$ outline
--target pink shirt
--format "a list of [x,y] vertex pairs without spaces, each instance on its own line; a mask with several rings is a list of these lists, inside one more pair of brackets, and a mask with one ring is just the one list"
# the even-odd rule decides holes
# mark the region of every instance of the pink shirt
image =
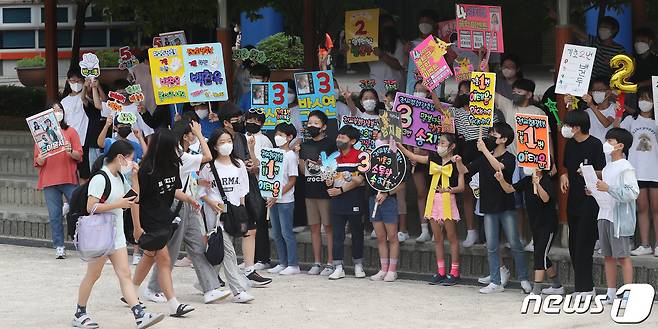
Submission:
[[[74,160],[68,152],[61,152],[47,158],[42,166],[38,166],[37,159],[39,152],[37,145],[35,143],[34,152],[34,166],[38,168],[38,179],[37,188],[42,189],[46,187],[64,184],[78,184],[77,167],[78,161]],[[78,134],[74,128],[70,127],[65,130],[61,130],[65,140],[71,144],[72,150],[82,154],[83,151]]]

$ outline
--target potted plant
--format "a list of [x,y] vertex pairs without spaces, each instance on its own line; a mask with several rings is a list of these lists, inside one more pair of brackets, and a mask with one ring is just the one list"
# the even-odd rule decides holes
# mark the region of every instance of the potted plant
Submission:
[[258,43],[256,48],[265,54],[266,60],[272,70],[270,80],[273,81],[282,81],[288,79],[293,79],[294,73],[301,72],[304,58],[304,49],[300,38],[296,36],[290,36],[280,32],[266,38],[262,40]]
[[99,60],[100,72],[99,81],[103,84],[107,85],[111,85],[118,79],[127,79],[128,75],[128,71],[119,68],[119,54],[117,50],[104,50],[96,51],[95,53]]
[[45,66],[46,62],[44,57],[38,55],[31,58],[24,58],[16,62],[16,67],[17,75],[19,80],[24,86],[29,87],[41,87],[45,86],[46,80],[45,70]]

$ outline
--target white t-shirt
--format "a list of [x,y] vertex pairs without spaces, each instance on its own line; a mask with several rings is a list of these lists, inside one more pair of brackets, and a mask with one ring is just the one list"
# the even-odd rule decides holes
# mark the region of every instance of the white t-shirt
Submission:
[[79,136],[81,145],[85,146],[86,137],[89,121],[88,117],[84,109],[83,102],[83,93],[79,93],[77,96],[69,95],[62,99],[61,103],[64,109],[65,115],[65,120],[67,124],[75,129]]
[[246,137],[248,142],[251,138],[255,138],[255,142],[254,149],[255,155],[258,160],[261,160],[261,150],[264,148],[272,148],[273,146],[269,138],[262,133],[263,132],[259,132],[253,135],[251,135],[247,134]]
[[[228,200],[232,204],[236,206],[240,205],[240,199],[249,193],[249,179],[244,161],[238,160],[240,167],[237,167],[232,164],[226,165],[222,164],[215,160],[215,164],[219,178],[221,179],[221,183]],[[206,165],[200,170],[199,178],[210,181],[212,186],[209,188],[199,186],[198,192],[199,198],[206,196],[211,200],[216,202],[223,203],[222,199],[212,172],[210,165]],[[217,214],[213,211],[211,207],[205,204],[203,208],[208,224],[215,219]]]
[[[127,180],[122,181],[119,173],[116,177],[113,175],[106,166],[102,166],[102,170],[107,173],[111,184],[111,191],[105,203],[108,204],[120,200],[130,189],[130,187]],[[124,233],[123,218],[123,209],[114,209],[110,211],[115,215],[115,226],[116,230],[114,248],[115,249],[126,247],[126,241]],[[92,196],[101,199],[105,188],[105,179],[100,175],[95,175],[91,180],[88,187],[88,196]]]
[[[515,130],[515,139],[516,137],[516,128],[515,115],[518,113],[524,114],[541,115],[546,115],[544,111],[533,105],[531,105],[524,107],[515,106],[511,100],[499,94],[496,94],[495,99],[496,104],[500,110],[503,114],[507,123]],[[516,142],[512,142],[507,148],[509,152],[516,156]],[[550,127],[548,127],[549,133],[550,135]]]
[[189,178],[189,182],[185,193],[188,195],[193,196],[192,190],[192,186],[194,183],[191,177],[191,173],[199,170],[202,162],[203,156],[202,154],[193,154],[185,152],[181,155],[182,164],[179,168],[180,179],[182,188],[185,188],[186,183]]
[[[290,150],[284,153],[283,166],[283,179],[281,183],[281,188],[288,184],[291,176],[298,176],[298,156],[295,151]],[[295,201],[294,197],[295,189],[294,185],[289,191],[281,195],[281,197],[277,199],[277,203],[289,203]]]
[[[596,116],[595,111],[588,107],[585,111],[588,115],[590,119],[590,127],[589,134],[597,138],[603,143],[606,141],[605,136],[608,130],[612,128],[612,124],[606,128],[601,123]],[[600,111],[605,117],[614,118],[615,116],[615,104],[611,104],[607,109]]]
[[[135,114],[137,120],[133,127],[140,129],[144,136],[148,136],[154,133],[154,130],[144,122],[142,117],[138,110],[137,105],[133,103],[134,104],[124,105],[123,107],[123,111]],[[107,106],[107,102],[103,102],[102,107],[101,116],[107,117],[112,115],[113,110]],[[131,132],[126,138],[139,144],[139,141],[135,135]]]
[[[629,161],[625,159],[621,159],[616,161],[609,161],[603,169],[602,172],[602,180],[610,186],[617,185],[620,178],[619,177],[623,172],[634,168]],[[604,219],[613,222],[614,208],[616,201],[609,193],[600,193],[601,197],[596,199],[599,207],[598,219]]]
[[[380,61],[368,62],[370,69],[370,79],[374,79],[376,83],[374,87],[380,97],[384,97],[386,91],[384,84],[384,80],[396,80],[399,89],[402,90],[405,88],[406,80],[403,70],[396,70],[392,68],[382,60],[378,60]],[[394,53],[386,53],[398,60],[401,66],[404,65],[405,61],[404,46],[398,39],[396,45],[396,49]]]
[[635,119],[629,116],[623,120],[620,126],[630,132],[634,137],[632,146],[629,151],[629,155],[628,160],[636,170],[636,174],[638,181],[647,181],[658,182],[658,171],[655,166],[658,162],[658,149],[657,132],[656,120],[639,116]]

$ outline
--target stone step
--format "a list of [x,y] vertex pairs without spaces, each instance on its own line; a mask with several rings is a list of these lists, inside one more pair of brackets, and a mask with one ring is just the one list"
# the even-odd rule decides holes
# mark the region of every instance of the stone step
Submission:
[[26,131],[0,131],[0,146],[4,147],[11,146],[27,147],[32,148],[34,144],[34,140],[30,132]]
[[13,179],[9,178],[4,178],[0,179],[0,205],[3,204],[10,205],[14,207],[45,207],[46,205],[45,200],[43,195],[43,191],[36,189],[36,177],[33,178],[24,179],[17,178]]
[[4,147],[0,146],[0,176],[19,176],[36,177],[38,174],[37,168],[34,167],[33,156],[33,149],[25,147]]

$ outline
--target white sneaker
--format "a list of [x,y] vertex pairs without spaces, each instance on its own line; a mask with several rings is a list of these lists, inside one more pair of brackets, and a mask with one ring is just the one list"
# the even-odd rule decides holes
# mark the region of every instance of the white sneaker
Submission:
[[377,239],[377,236],[375,230],[373,229],[370,235],[370,239],[373,240]]
[[504,287],[505,287],[508,282],[510,277],[510,273],[508,269],[504,266],[500,268],[501,286]]
[[384,272],[380,270],[375,274],[369,277],[371,278],[368,278],[372,281],[382,281],[387,274],[387,272]]
[[355,264],[354,269],[356,279],[357,278],[365,278],[366,276],[366,274],[363,269],[363,265],[361,264]]
[[534,240],[530,240],[532,241],[526,245],[525,244],[524,250],[527,252],[534,252]]
[[298,274],[300,273],[300,269],[299,266],[288,266],[283,270],[278,273],[280,275],[293,275]]
[[491,283],[491,279],[490,274],[489,276],[483,277],[478,278],[478,282],[481,284],[487,285]]
[[343,268],[342,265],[338,265],[333,272],[328,278],[331,280],[336,280],[341,279],[345,277],[345,273]]
[[501,285],[497,285],[493,283],[491,283],[485,287],[482,288],[478,291],[483,294],[499,293],[504,291],[504,287]]
[[139,318],[135,319],[136,323],[138,329],[143,329],[148,328],[158,323],[164,319],[165,315],[161,313],[149,313],[145,312],[143,316]]
[[650,255],[654,252],[651,247],[647,247],[640,245],[635,249],[631,251],[631,255],[635,256]]
[[549,295],[563,295],[565,294],[565,290],[563,286],[559,287],[560,288],[549,287],[542,289],[542,294]]
[[398,232],[398,239],[400,243],[404,242],[405,241],[410,237],[408,233],[402,232]]
[[327,264],[329,265],[326,265],[320,274],[320,276],[329,276],[333,273],[335,269],[334,269],[333,265]]
[[383,281],[388,282],[394,282],[397,278],[397,272],[387,272],[385,277],[384,277]]
[[319,264],[314,264],[309,270],[307,273],[309,275],[318,275],[321,273],[323,269],[321,265]]
[[142,258],[142,255],[138,254],[133,254],[132,259],[132,265],[138,265]]
[[505,242],[502,246],[504,248],[511,249],[511,246],[509,242]]
[[466,248],[472,247],[477,241],[478,237],[478,231],[476,230],[468,230],[466,239],[462,242],[462,246]]
[[230,291],[226,290],[214,289],[204,293],[204,303],[207,304],[220,300],[222,300],[226,298],[231,295]]
[[66,257],[65,247],[56,247],[56,259],[65,259]]
[[192,267],[192,261],[187,257],[185,257],[181,259],[176,261],[174,265],[176,267]]
[[294,233],[299,233],[304,232],[304,231],[306,227],[304,226],[297,226],[299,227],[294,227],[293,230]]
[[525,294],[529,294],[533,289],[532,284],[527,280],[525,280],[520,282],[521,287]]
[[431,236],[430,236],[429,232],[425,231],[426,232],[422,232],[420,236],[416,238],[416,242],[419,243],[423,243],[428,241],[431,240]]
[[142,294],[142,299],[154,302],[155,303],[166,303],[167,301],[166,297],[161,293],[156,293],[147,288],[145,288]]
[[266,271],[269,273],[274,274],[278,274],[286,268],[287,267],[280,264],[278,264],[278,265]]
[[233,301],[236,303],[247,303],[254,300],[256,298],[245,291],[241,291],[238,295],[235,295]]
[[258,262],[257,261],[254,265],[254,269],[257,270],[262,270],[269,269],[271,267],[270,263]]
[[243,262],[239,264],[238,263],[238,267],[241,269],[245,269],[245,263]]
[[654,256],[657,257],[658,257],[658,246],[655,247]]

